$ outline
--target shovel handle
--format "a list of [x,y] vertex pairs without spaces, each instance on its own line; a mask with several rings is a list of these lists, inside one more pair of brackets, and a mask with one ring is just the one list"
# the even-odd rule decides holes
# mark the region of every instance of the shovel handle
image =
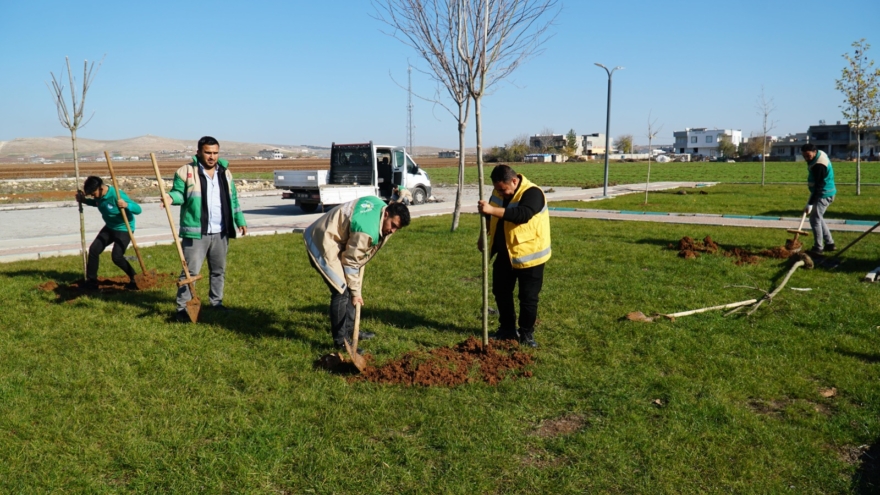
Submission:
[[[141,255],[127,216],[125,209],[120,209],[120,211],[138,260],[143,274],[146,274],[146,268]],[[121,200],[121,189],[119,188],[115,173],[113,168],[112,161],[108,152],[104,151],[105,158],[107,163],[114,188],[117,193],[117,198]]]
[[359,331],[361,311],[361,305],[356,303],[355,307],[356,311],[355,312],[355,319],[353,333],[353,347],[356,351],[358,347],[359,337]]
[[[150,153],[151,161],[156,175],[159,188],[161,195],[161,200],[164,206],[171,229],[182,265],[184,271],[188,279],[192,278],[183,252],[181,242],[176,230],[170,209],[170,204],[167,200],[163,180],[154,153]],[[195,295],[194,283],[189,283],[190,289]]]
[[801,221],[797,230],[799,231],[802,230],[803,224],[804,224],[807,213],[805,211],[802,216],[802,217]]

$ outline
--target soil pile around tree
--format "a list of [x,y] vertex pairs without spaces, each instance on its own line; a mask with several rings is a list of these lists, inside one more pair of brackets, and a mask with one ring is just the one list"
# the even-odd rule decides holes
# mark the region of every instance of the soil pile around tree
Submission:
[[800,241],[788,240],[786,245],[763,250],[755,253],[743,248],[735,247],[726,250],[721,247],[707,235],[702,241],[697,241],[686,235],[676,244],[669,244],[667,248],[679,251],[679,256],[688,259],[694,259],[700,256],[700,253],[720,253],[727,257],[735,258],[735,265],[756,264],[765,258],[780,259],[787,259],[798,252],[801,246]]
[[526,368],[534,363],[532,355],[521,351],[518,342],[493,340],[484,348],[481,341],[474,337],[470,337],[466,340],[452,347],[439,348],[428,351],[413,351],[377,367],[368,358],[368,367],[359,375],[351,377],[351,381],[368,381],[376,383],[399,384],[410,386],[455,386],[469,383],[484,382],[494,386],[506,379],[513,379],[532,376],[532,371]]
[[[98,277],[98,289],[90,289],[85,286],[85,280],[80,279],[69,284],[60,284],[52,279],[37,286],[40,290],[56,293],[56,298],[66,301],[70,301],[86,294],[102,293],[107,294],[122,292],[131,292],[127,287],[130,279],[126,276],[108,278]],[[173,273],[163,273],[155,274],[149,271],[139,278],[138,290],[146,290],[176,285],[177,275]]]

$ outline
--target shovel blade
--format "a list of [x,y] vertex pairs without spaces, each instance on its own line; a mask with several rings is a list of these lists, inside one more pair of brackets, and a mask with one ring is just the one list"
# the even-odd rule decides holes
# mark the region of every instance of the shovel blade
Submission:
[[194,297],[190,300],[186,302],[186,312],[190,319],[191,323],[196,323],[200,312],[201,305],[200,301],[198,297]]
[[355,366],[359,372],[363,372],[367,367],[367,363],[365,358],[357,352],[357,347],[353,345],[346,339],[344,343],[346,350]]

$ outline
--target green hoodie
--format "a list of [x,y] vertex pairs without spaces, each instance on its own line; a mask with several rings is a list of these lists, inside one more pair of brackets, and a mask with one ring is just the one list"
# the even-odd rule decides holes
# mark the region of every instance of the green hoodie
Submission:
[[[127,231],[121,211],[117,205],[117,192],[113,187],[108,185],[107,193],[98,199],[86,198],[83,201],[84,204],[97,207],[101,213],[106,226],[112,230],[117,231],[126,232]],[[121,197],[128,205],[125,210],[132,232],[134,232],[136,227],[135,222],[135,215],[140,214],[142,210],[141,206],[134,202],[126,195],[124,191],[121,191]]]

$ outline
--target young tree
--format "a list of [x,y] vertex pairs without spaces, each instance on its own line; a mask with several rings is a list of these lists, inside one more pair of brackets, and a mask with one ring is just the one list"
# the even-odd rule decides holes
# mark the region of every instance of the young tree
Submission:
[[566,135],[566,144],[564,150],[565,155],[569,158],[574,157],[577,153],[577,135],[574,129],[570,129],[570,130]]
[[650,112],[649,111],[648,122],[647,135],[649,142],[648,156],[649,154],[646,180],[645,195],[645,205],[648,205],[648,192],[649,188],[651,167],[652,151],[652,141],[664,126],[656,127],[656,118],[652,121]]
[[736,156],[736,152],[737,150],[736,145],[733,145],[731,135],[724,134],[719,136],[719,143],[718,147],[719,153],[721,157],[732,157]]
[[849,122],[849,126],[855,130],[857,141],[856,194],[860,196],[861,137],[867,128],[876,125],[880,122],[880,90],[878,86],[880,78],[880,68],[871,70],[875,61],[867,59],[865,52],[871,47],[864,38],[851,44],[855,50],[853,56],[846,54],[841,55],[848,63],[842,70],[841,79],[836,80],[836,88],[844,94],[844,104],[840,106],[843,115]]
[[[458,0],[460,7],[459,26],[457,36],[457,44],[460,56],[467,68],[468,91],[474,103],[479,195],[480,200],[485,200],[484,187],[485,182],[482,151],[482,99],[494,85],[511,74],[526,61],[536,54],[546,38],[547,31],[558,11],[554,12],[558,0]],[[486,220],[484,215],[480,215],[483,252],[483,344],[488,345],[488,269],[489,251],[486,236]]]
[[[85,100],[89,89],[103,62],[103,57],[96,70],[93,63],[89,65],[88,60],[84,61],[84,70],[80,97],[77,96],[76,80],[73,78],[69,58],[65,57],[67,68],[68,83],[70,87],[70,102],[68,103],[64,96],[63,73],[58,77],[51,71],[52,85],[47,84],[54,99],[59,120],[62,126],[69,130],[71,135],[76,184],[78,189],[80,182],[77,140],[77,130],[85,126],[92,118],[83,120]],[[83,278],[87,278],[86,270],[87,266],[87,252],[85,234],[84,215],[82,203],[78,203],[83,267]]]
[[622,153],[633,153],[633,136],[629,134],[625,134],[618,137],[616,140],[618,150]]
[[468,90],[467,70],[458,48],[457,39],[460,20],[463,14],[460,0],[374,0],[373,5],[376,11],[376,18],[394,29],[389,35],[412,47],[427,64],[430,71],[424,71],[446,90],[447,95],[455,104],[454,110],[443,104],[438,97],[434,99],[422,98],[437,103],[447,110],[457,121],[459,140],[459,153],[458,184],[452,222],[451,231],[456,231],[459,223],[466,157],[465,133],[470,110],[471,99]]
[[766,153],[767,155],[768,133],[775,128],[777,121],[770,119],[770,115],[776,110],[772,97],[768,100],[765,95],[764,87],[762,84],[761,93],[756,103],[757,112],[762,118],[761,154],[762,158],[762,170],[761,185],[765,186]]

